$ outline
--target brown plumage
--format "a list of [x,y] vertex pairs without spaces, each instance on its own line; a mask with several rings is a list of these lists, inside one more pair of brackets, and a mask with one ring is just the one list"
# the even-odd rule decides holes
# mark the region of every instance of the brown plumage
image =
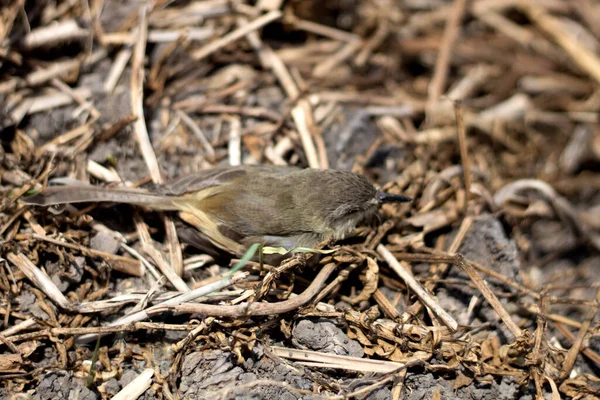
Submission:
[[345,171],[309,169],[271,166],[241,166],[216,168],[180,178],[168,184],[155,187],[151,190],[111,188],[88,186],[58,186],[24,199],[25,204],[46,205],[86,202],[107,202],[126,203],[158,210],[177,210],[182,219],[197,229],[214,245],[233,254],[240,255],[253,243],[284,247],[288,249],[296,247],[312,247],[326,238],[343,239],[360,223],[375,214],[380,203],[410,201],[407,197],[384,194],[377,191],[364,176]]

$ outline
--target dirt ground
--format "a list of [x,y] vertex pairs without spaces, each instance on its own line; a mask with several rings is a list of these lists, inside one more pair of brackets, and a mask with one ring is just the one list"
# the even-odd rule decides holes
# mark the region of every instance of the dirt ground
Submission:
[[[594,0],[272,0],[140,1],[0,0],[0,398],[7,399],[402,399],[600,399],[600,97],[600,3]],[[52,184],[81,181],[95,185],[149,188],[217,165],[267,164],[350,170],[362,174],[385,192],[410,196],[412,203],[383,205],[378,224],[360,227],[352,237],[271,265],[247,260],[232,276],[229,271],[239,260],[221,252],[208,254],[194,247],[179,216],[125,205],[87,203],[50,208],[25,205],[21,199]]]

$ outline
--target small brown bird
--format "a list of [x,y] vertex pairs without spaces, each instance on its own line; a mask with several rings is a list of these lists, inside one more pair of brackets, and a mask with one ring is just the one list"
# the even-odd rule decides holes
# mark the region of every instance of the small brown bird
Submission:
[[69,185],[49,187],[45,191],[23,199],[24,203],[44,206],[85,202],[110,202],[131,204],[157,210],[178,211],[181,219],[194,227],[211,244],[230,253],[240,256],[254,243],[290,249],[298,247],[312,248],[325,239],[332,238],[337,240],[347,237],[357,225],[368,220],[376,214],[380,205],[384,203],[412,201],[408,197],[380,192],[363,176],[345,171],[272,166],[240,166],[236,167],[221,167],[182,177],[168,184],[157,186],[150,190]]

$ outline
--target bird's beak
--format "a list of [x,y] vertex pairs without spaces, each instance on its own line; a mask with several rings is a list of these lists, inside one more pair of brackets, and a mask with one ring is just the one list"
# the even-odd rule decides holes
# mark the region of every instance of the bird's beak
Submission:
[[389,203],[410,202],[412,201],[412,199],[408,197],[400,195],[389,194],[384,192],[377,192],[376,197],[380,204]]

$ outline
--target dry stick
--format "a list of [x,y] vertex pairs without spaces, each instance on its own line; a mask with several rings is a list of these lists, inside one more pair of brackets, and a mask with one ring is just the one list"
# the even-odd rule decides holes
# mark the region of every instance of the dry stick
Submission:
[[[271,69],[279,81],[287,95],[290,99],[295,100],[299,97],[300,92],[294,80],[285,65],[269,46],[263,43],[256,32],[252,31],[247,34],[248,41],[258,54],[262,64],[265,69]],[[321,165],[317,153],[310,129],[313,118],[310,104],[307,99],[300,99],[291,112],[292,117],[296,126],[310,167],[318,169]]]
[[[0,316],[4,316],[4,321],[6,325],[8,324],[7,319],[14,318],[24,320],[33,320],[34,324],[38,324],[35,318],[29,316],[23,313],[11,309],[1,308],[0,311]],[[24,323],[20,323],[1,332],[5,336],[10,336],[7,332],[11,331],[12,332],[16,331],[17,332],[27,328],[27,326],[21,326],[15,330],[16,325],[22,325]],[[18,290],[14,276],[11,270],[8,271],[11,276],[13,285],[11,285],[11,289],[12,293],[16,293]]]
[[138,118],[134,115],[130,114],[107,126],[103,126],[101,131],[98,135],[96,139],[99,142],[107,141],[113,137],[117,134],[127,126],[134,122]]
[[80,27],[74,19],[68,19],[56,24],[37,28],[29,33],[23,40],[23,44],[27,49],[31,49],[43,46],[52,43],[57,43],[62,41],[82,39],[89,35],[89,31]]
[[[458,259],[456,255],[446,253],[438,254],[429,254],[423,253],[419,254],[411,253],[397,253],[396,258],[400,260],[412,262],[421,262],[432,263],[436,262],[450,264],[458,264]],[[537,300],[540,300],[540,295],[531,289],[519,284],[495,271],[481,265],[473,261],[469,260],[469,263],[477,270],[496,279],[504,284],[530,296]],[[575,327],[580,327],[580,324],[568,318],[552,314],[546,315],[551,320]],[[538,314],[540,310],[536,310],[530,307],[525,309],[529,312]]]
[[404,367],[389,374],[385,377],[367,386],[365,386],[353,392],[347,394],[342,398],[345,400],[354,398],[360,396],[365,396],[369,393],[375,389],[384,385],[391,381],[395,380],[396,378],[401,377],[401,379],[404,379],[407,369],[416,366],[421,366],[425,365],[425,361],[422,359],[415,359],[404,364]]
[[204,331],[212,324],[213,318],[208,318],[199,324],[190,331],[188,333],[185,338],[184,338],[172,346],[171,349],[173,353],[178,353],[185,348],[191,344],[200,333]]
[[17,255],[13,253],[9,253],[7,256],[8,260],[20,269],[27,278],[37,287],[41,290],[57,305],[66,310],[75,310],[76,307],[70,302],[57,287],[46,273],[33,264],[26,256],[21,253]]
[[121,183],[122,181],[118,174],[115,170],[106,168],[103,166],[90,159],[89,158],[86,166],[86,170],[89,174],[97,179],[101,180],[108,183]]
[[[581,328],[581,323],[567,317],[562,316],[557,314],[547,314],[546,317],[549,320],[554,322],[558,325],[563,326],[569,326],[575,328]],[[540,314],[539,308],[535,305],[531,305],[522,307],[527,311],[533,314]]]
[[475,284],[483,295],[505,324],[516,339],[522,338],[523,333],[519,327],[514,323],[509,315],[493,292],[489,288],[486,283],[479,275],[469,261],[465,260],[461,254],[457,254],[456,257],[458,266],[465,271],[469,277]]
[[390,33],[390,28],[388,20],[382,20],[379,24],[375,32],[370,39],[367,39],[359,53],[355,59],[355,64],[360,67],[364,66],[368,60],[371,54],[376,48],[380,46]]
[[[541,364],[540,355],[541,348],[543,341],[543,339],[547,329],[547,321],[546,317],[547,309],[547,300],[546,296],[542,293],[540,301],[540,312],[537,317],[537,327],[534,336],[534,345],[532,353],[532,366],[536,367]],[[535,373],[537,371],[531,371]]]
[[[581,352],[589,359],[595,363],[600,367],[600,355],[589,347],[581,348]],[[567,327],[563,323],[557,322],[553,325],[555,325],[557,329],[561,332],[564,337],[571,342],[575,342],[576,338]]]
[[6,38],[12,31],[15,22],[20,12],[23,12],[24,8],[25,0],[14,0],[10,6],[7,2],[3,7],[3,14],[2,29],[0,29],[0,42],[3,43]]
[[84,256],[95,256],[104,259],[110,263],[114,270],[134,276],[141,277],[142,275],[142,269],[140,261],[127,257],[112,254],[96,250],[79,245],[65,242],[42,235],[34,234],[33,237],[56,245],[80,251]]
[[36,340],[47,337],[68,336],[74,336],[92,334],[107,334],[129,332],[134,332],[140,330],[159,330],[188,331],[194,329],[196,325],[188,324],[169,324],[149,322],[137,322],[123,325],[109,326],[78,327],[74,328],[66,327],[48,328],[37,331],[12,336],[7,338],[13,343],[25,341]]
[[561,65],[565,64],[565,57],[558,47],[545,38],[535,34],[530,30],[514,22],[505,16],[493,11],[489,11],[479,7],[473,7],[473,12],[475,16],[485,23],[499,32],[515,41],[525,48],[534,50],[537,53]]
[[400,400],[403,392],[405,379],[407,374],[407,370],[405,369],[396,374],[396,377],[392,387],[391,393],[392,395],[392,400]]
[[38,177],[34,179],[25,173],[23,178],[28,178],[29,182],[25,184],[20,188],[15,191],[9,198],[3,200],[0,204],[0,212],[4,211],[28,191],[32,188],[36,188],[40,187],[39,181],[45,182],[52,169],[52,162],[49,162],[42,173]]
[[2,236],[7,229],[26,211],[27,211],[29,207],[27,206],[21,206],[18,210],[13,213],[13,214],[5,224],[0,226],[0,236]]
[[280,9],[282,5],[283,1],[284,0],[258,0],[257,3],[256,7],[259,9],[266,10],[273,10]]
[[504,276],[496,271],[483,266],[473,261],[469,260],[470,264],[477,270],[483,273],[496,279],[506,285],[527,294],[537,300],[541,298],[540,294],[529,288],[519,284],[515,282],[511,279]]
[[[52,93],[30,98],[26,98],[16,107],[11,111],[10,116],[15,123],[20,122],[25,115],[29,115],[49,110],[58,107],[59,107],[73,103],[73,99],[70,95],[63,93]],[[85,99],[92,97],[92,92],[90,88],[84,87],[80,87],[73,90],[77,95]]]
[[[567,379],[569,376],[576,360],[576,358],[580,351],[585,337],[597,312],[597,307],[593,307],[588,310],[585,320],[583,323],[573,344],[569,350],[561,371],[560,378],[562,380]],[[600,290],[597,290],[596,295],[596,301],[600,301]]]
[[28,210],[23,213],[23,217],[28,223],[34,232],[39,235],[45,235],[46,233],[43,227],[38,223],[37,222],[33,216],[30,210]]
[[426,291],[405,268],[402,267],[398,261],[388,249],[383,245],[381,244],[377,246],[377,251],[385,260],[389,265],[403,280],[407,285],[428,308],[448,327],[455,332],[458,327],[458,323],[440,306],[436,299],[429,295]]
[[594,79],[600,85],[600,60],[594,52],[581,44],[571,33],[565,30],[563,24],[556,18],[545,12],[542,8],[522,2],[522,9],[534,23],[548,35],[553,38],[556,42],[571,58],[577,65]]
[[4,94],[16,92],[17,88],[21,81],[19,78],[14,77],[3,81],[4,82],[0,82],[0,94]]
[[403,261],[414,262],[437,263],[449,263],[456,264],[457,260],[456,255],[450,254],[444,252],[439,254],[419,253],[396,253],[396,259]]
[[[392,320],[396,320],[400,319],[401,315],[391,302],[387,298],[379,288],[373,294],[373,298],[382,309],[385,315]],[[422,303],[417,303],[420,304]]]
[[463,174],[466,194],[465,195],[463,210],[466,215],[471,185],[471,164],[468,149],[465,125],[463,115],[463,110],[459,100],[454,100],[453,103],[456,116],[457,131],[463,170]]
[[[248,274],[244,272],[238,272],[229,278],[225,278],[220,280],[169,299],[161,303],[148,308],[119,318],[108,325],[107,327],[114,327],[124,325],[128,325],[148,319],[153,315],[161,313],[170,306],[195,300],[206,295],[223,289],[233,285],[247,276]],[[98,338],[98,334],[88,334],[77,338],[77,343],[87,343]],[[229,307],[227,306],[214,306],[217,307]]]
[[[322,134],[317,126],[311,102],[306,97],[299,100],[298,106],[306,109],[307,114],[306,125],[310,133],[304,140],[309,140],[306,144],[307,154],[309,158],[312,157],[314,163],[319,163],[317,167],[313,168],[329,169],[329,163]],[[291,71],[294,79],[298,86],[304,92],[308,92],[308,84],[303,79],[297,69]],[[315,152],[314,156],[311,152]],[[314,148],[316,145],[316,151]]]
[[[148,5],[141,8],[139,15],[140,20],[139,25],[138,39],[135,45],[132,61],[131,88],[131,106],[132,110],[138,117],[133,126],[136,138],[140,147],[141,152],[152,177],[153,182],[157,184],[164,183],[157,160],[149,138],[145,122],[143,106],[143,95],[144,67],[143,63],[146,45]],[[177,236],[175,225],[168,217],[163,216],[163,220],[165,227],[169,248],[171,265],[166,267],[173,270],[177,276],[183,275],[183,263],[181,249]],[[182,280],[174,282],[170,280],[179,290],[189,290]]]
[[9,349],[12,352],[16,354],[20,354],[20,352],[18,348],[14,345],[12,341],[8,340],[4,335],[0,334],[0,342],[4,343]]
[[348,278],[350,272],[359,266],[357,263],[352,263],[352,264],[337,274],[337,277],[330,282],[315,298],[313,302],[315,304],[321,302],[322,299],[329,294],[344,281]]
[[307,99],[300,99],[297,105],[292,109],[291,114],[298,130],[299,135],[308,160],[309,168],[320,168],[321,164],[319,160],[314,142],[312,138],[313,136],[309,128],[314,126],[312,120],[312,114],[311,107]]
[[25,79],[28,85],[37,86],[42,84],[54,78],[67,75],[71,73],[81,66],[81,61],[77,59],[69,59],[71,60],[57,62],[53,63],[46,67],[37,69],[26,76]]
[[362,44],[362,40],[355,40],[345,44],[340,50],[333,55],[328,58],[321,63],[317,64],[314,68],[312,73],[314,77],[319,78],[323,78],[330,74],[335,67],[344,61],[353,56]]
[[244,36],[281,17],[282,13],[278,10],[274,10],[253,20],[252,22],[246,24],[224,36],[216,40],[197,50],[190,55],[197,61],[206,57],[234,41],[239,39]]
[[37,321],[33,318],[28,318],[19,323],[16,324],[0,332],[0,335],[7,337],[14,335],[21,331],[29,328],[36,325]]
[[92,103],[87,101],[75,92],[74,89],[69,86],[57,78],[52,78],[51,83],[58,89],[62,92],[67,94],[72,97],[75,102],[76,102],[82,107],[88,110],[94,122],[100,117],[100,112],[94,107]]
[[[210,38],[214,33],[214,29],[209,27],[203,28],[188,28],[184,29],[176,30],[167,30],[153,29],[148,32],[148,42],[153,43],[170,43],[175,42],[184,36],[188,41],[202,41]],[[107,33],[103,34],[100,40],[102,44],[106,46],[111,45],[128,45],[135,42],[135,36],[136,35],[124,32],[122,33]]]
[[295,28],[340,41],[349,42],[360,41],[360,36],[356,34],[348,32],[310,21],[297,18],[294,14],[287,16],[284,20],[294,26]]
[[266,69],[271,69],[289,98],[293,100],[297,99],[301,93],[284,63],[278,55],[266,44],[262,42],[258,34],[254,31],[247,34],[248,41],[258,54],[262,65]]
[[209,158],[213,159],[217,156],[214,149],[210,142],[200,128],[194,121],[191,117],[181,110],[176,110],[176,114],[181,120],[194,134],[200,141],[205,151]]
[[[410,357],[406,357],[406,361],[400,362],[382,360],[368,359],[350,356],[326,353],[315,351],[274,346],[270,347],[270,349],[274,355],[286,359],[292,359],[304,365],[309,361],[313,366],[322,367],[327,367],[365,372],[388,373],[404,367],[407,362],[416,361]],[[425,359],[420,359],[420,361],[425,361]]]
[[402,92],[394,96],[381,96],[363,92],[335,91],[321,91],[315,93],[310,96],[311,102],[315,103],[320,102],[327,102],[329,101],[343,103],[350,103],[369,106],[379,105],[383,106],[398,107],[398,103],[401,102],[408,103],[404,106],[411,108],[415,113],[425,110],[425,104],[420,100],[409,96]]
[[591,29],[597,38],[600,38],[600,24],[597,22],[600,21],[600,9],[597,5],[596,0],[575,0],[576,6],[573,7],[573,11],[577,13],[586,23],[589,29]]
[[[463,220],[455,237],[447,252],[453,254],[457,252],[463,242],[464,239],[472,224],[472,217],[468,217]],[[427,290],[433,292],[436,286],[435,278],[441,277],[446,271],[448,269],[449,263],[441,263],[438,267],[436,272],[433,277],[434,282],[429,282],[426,286]],[[416,315],[421,312],[422,303],[418,302],[412,305],[408,311],[403,314],[403,322],[407,322],[411,315]]]
[[[334,306],[324,303],[318,303],[316,306],[316,311],[328,313],[332,315],[341,315],[349,323],[361,327],[366,327],[373,332],[376,332],[377,336],[398,344],[404,344],[405,340],[401,335],[408,334],[418,342],[424,340],[429,336],[433,334],[438,334],[446,337],[450,335],[450,329],[441,326],[437,327],[416,325],[395,322],[391,320],[383,318],[374,320],[369,320],[364,313],[352,310],[348,310],[343,313],[337,313]],[[308,315],[308,313],[300,313],[303,315]]]
[[182,101],[174,103],[173,108],[176,110],[181,109],[187,112],[195,112],[205,114],[237,114],[244,116],[260,119],[265,119],[276,123],[280,123],[282,119],[282,116],[270,110],[259,107],[246,107],[234,105],[217,104],[209,105],[204,105],[204,100],[200,104],[192,99],[192,101],[182,100]]
[[463,100],[466,98],[475,96],[478,89],[491,80],[489,79],[500,75],[501,71],[500,67],[483,64],[478,64],[468,70],[468,71],[461,79],[454,83],[447,93],[447,97],[452,100],[456,99]]
[[[189,348],[199,335],[207,330],[214,323],[214,318],[210,317],[205,319],[186,334],[184,338],[171,346],[171,356],[172,362],[165,380],[165,384],[168,388],[167,381],[174,387],[177,387],[176,381],[176,377],[181,375],[180,374],[182,367],[184,355],[188,352],[184,351]],[[167,399],[175,397],[173,396],[165,396]]]
[[441,95],[445,88],[450,60],[450,56],[459,32],[459,25],[465,12],[467,0],[455,0],[451,13],[448,17],[438,55],[433,76],[428,89],[428,104],[433,104]]
[[[543,398],[542,378],[544,378],[548,381],[552,388],[553,393],[553,398],[555,399],[558,392],[556,385],[552,379],[548,374],[544,374],[541,367],[543,364],[540,354],[544,337],[548,327],[548,322],[546,317],[547,309],[547,303],[546,294],[542,292],[540,303],[540,312],[537,318],[537,326],[534,338],[534,347],[531,353],[531,361],[525,364],[530,364],[530,375],[533,376],[537,394],[538,394],[538,398]],[[557,398],[560,399],[560,394]]]
[[92,122],[88,122],[71,130],[63,134],[57,136],[52,139],[36,149],[35,153],[37,158],[46,152],[51,152],[55,151],[55,148],[61,145],[63,145],[80,137],[91,132],[92,128]]
[[143,221],[140,216],[136,213],[134,220],[139,233],[143,251],[150,257],[168,280],[176,289],[182,292],[188,292],[191,290],[183,280],[164,259],[160,251],[157,250],[152,244],[152,240],[149,233],[147,225]]
[[132,62],[131,87],[131,106],[132,110],[138,117],[134,124],[134,131],[144,159],[146,164],[155,183],[162,183],[162,178],[156,157],[148,136],[147,129],[145,122],[143,108],[143,93],[144,71],[143,63],[146,46],[147,20],[148,6],[143,6],[139,14],[140,19],[139,26],[138,39],[135,44]]
[[229,117],[230,129],[228,147],[229,162],[231,166],[238,166],[242,164],[242,149],[241,132],[242,126],[239,117]]
[[105,93],[112,93],[116,86],[124,70],[132,55],[132,51],[128,48],[123,48],[117,55],[114,62],[113,62],[106,78],[104,82],[103,89]]
[[190,303],[170,305],[157,305],[148,310],[149,316],[159,314],[166,311],[171,311],[183,313],[197,313],[206,316],[234,317],[251,316],[260,316],[280,314],[295,310],[310,301],[322,288],[325,282],[335,269],[336,265],[332,263],[324,266],[311,283],[306,290],[299,295],[287,300],[276,303],[245,303],[232,306],[222,305],[198,304]]
[[136,399],[140,396],[151,386],[152,382],[152,378],[154,374],[154,368],[147,368],[120,391],[114,395],[113,400],[123,400]]

